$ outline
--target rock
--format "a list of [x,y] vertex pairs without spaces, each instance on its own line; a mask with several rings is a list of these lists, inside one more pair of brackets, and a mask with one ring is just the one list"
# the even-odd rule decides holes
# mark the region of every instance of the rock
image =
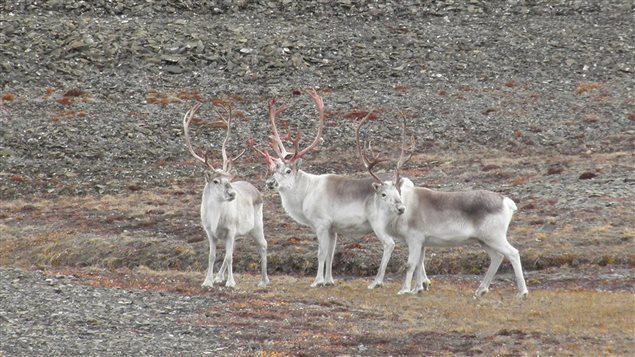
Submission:
[[597,173],[593,172],[583,172],[579,177],[580,180],[586,180],[594,178],[598,176]]
[[164,68],[167,73],[174,74],[180,74],[184,72],[184,70],[181,66],[175,65],[166,65],[168,66],[164,66]]
[[552,165],[548,168],[547,173],[547,175],[551,175],[560,174],[564,171],[564,167],[560,165]]

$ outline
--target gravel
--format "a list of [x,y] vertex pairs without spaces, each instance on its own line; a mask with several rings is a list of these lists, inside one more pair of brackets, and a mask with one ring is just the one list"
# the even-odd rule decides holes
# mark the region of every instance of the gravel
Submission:
[[[254,1],[158,1],[80,2],[59,0],[36,5],[21,0],[0,4],[0,86],[4,97],[0,111],[0,177],[2,198],[29,195],[101,194],[125,191],[126,186],[164,185],[191,173],[191,168],[179,164],[189,158],[183,146],[179,119],[194,101],[233,95],[248,120],[238,131],[240,141],[252,135],[259,141],[264,140],[265,101],[275,95],[293,104],[286,117],[306,130],[315,118],[306,98],[296,96],[299,88],[321,87],[331,123],[325,134],[325,147],[345,151],[352,145],[352,126],[346,116],[353,110],[379,109],[383,120],[392,121],[396,110],[404,110],[414,118],[409,124],[419,138],[419,149],[432,153],[494,150],[527,154],[574,154],[633,150],[633,35],[631,2],[595,1],[437,1],[433,2],[349,1],[328,2]],[[377,128],[379,136],[392,137],[395,124]],[[207,131],[196,134],[217,143],[220,133]],[[261,171],[252,165],[244,169],[246,177]]]
[[[354,120],[360,112],[376,109],[382,122],[371,129],[381,145],[397,135],[396,113],[403,110],[417,139],[417,161],[425,175],[414,181],[445,189],[486,188],[503,192],[515,198],[526,213],[533,206],[556,212],[539,228],[548,233],[563,221],[575,228],[579,212],[609,221],[614,207],[624,209],[635,194],[632,159],[635,145],[633,6],[631,1],[552,0],[338,1],[159,0],[85,1],[60,0],[41,2],[16,1],[0,3],[0,197],[2,201],[88,195],[118,194],[178,186],[200,177],[201,169],[192,163],[181,138],[181,117],[195,102],[223,98],[231,100],[242,114],[233,148],[252,136],[258,143],[266,140],[266,101],[275,96],[291,106],[282,116],[310,134],[316,115],[302,89],[318,88],[326,104],[328,120],[323,149],[305,163],[310,172],[361,172],[353,151]],[[180,317],[224,303],[197,296],[91,288],[74,284],[72,276],[51,277],[9,269],[0,269],[0,349],[9,355],[138,354],[142,355],[219,353],[224,348],[246,354],[253,351],[216,338],[216,330],[178,322]],[[253,155],[241,163],[241,175],[258,184],[264,170]],[[222,133],[200,124],[192,129],[197,142],[217,144]],[[210,106],[202,106],[201,117],[212,117]],[[613,226],[631,227],[628,216]],[[633,241],[624,233],[622,245]],[[590,218],[579,225],[593,224]]]
[[[218,330],[212,328],[182,323],[191,315],[206,309],[218,308],[224,302],[199,296],[190,297],[169,293],[160,293],[94,288],[77,284],[78,279],[72,276],[51,276],[11,269],[0,269],[0,335],[0,351],[10,356],[26,356],[113,355],[208,354],[231,347],[229,342],[221,343],[217,337]],[[233,350],[240,351],[238,347],[232,346]]]

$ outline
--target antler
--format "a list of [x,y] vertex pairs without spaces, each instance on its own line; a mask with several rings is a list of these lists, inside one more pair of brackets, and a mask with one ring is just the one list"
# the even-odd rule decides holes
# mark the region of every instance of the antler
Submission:
[[233,166],[233,162],[240,158],[246,152],[246,148],[241,151],[238,155],[233,158],[229,159],[227,155],[226,149],[226,145],[231,133],[231,124],[233,119],[232,114],[232,108],[231,104],[220,104],[216,106],[223,108],[227,114],[227,120],[225,117],[219,110],[215,108],[217,114],[221,120],[227,127],[226,135],[223,141],[221,148],[221,152],[223,163],[222,170],[229,173]]
[[405,158],[406,148],[406,128],[405,121],[406,123],[406,118],[403,112],[399,112],[402,118],[401,129],[401,144],[400,155],[396,166],[395,173],[395,184],[398,188],[401,179],[400,172],[402,166],[412,158],[416,144],[416,140],[414,134],[411,138],[411,145],[407,150],[411,152]]
[[280,113],[286,109],[286,107],[282,106],[278,108],[274,107],[277,102],[276,97],[269,102],[269,117],[272,130],[272,135],[271,137],[272,141],[271,146],[274,151],[281,159],[285,160],[289,154],[284,147],[282,140],[278,132],[275,120],[275,117]]
[[256,147],[254,143],[253,138],[249,138],[247,142],[248,146],[258,153],[263,156],[265,163],[268,167],[269,173],[272,173],[275,168],[275,163],[269,152],[265,150],[261,150]]
[[[372,159],[368,158],[364,149],[364,146],[360,139],[360,130],[363,125],[373,112],[371,111],[363,118],[362,118],[356,129],[356,138],[357,150],[361,160],[371,176],[378,182],[382,182],[382,180],[371,171],[375,166],[381,162],[386,161],[385,159],[381,159],[379,153],[373,155]],[[369,142],[368,149],[371,150]]]
[[204,157],[199,156],[195,151],[191,143],[191,139],[189,133],[189,126],[193,117],[195,112],[200,108],[201,104],[202,103],[198,103],[192,107],[184,116],[183,120],[184,134],[186,142],[186,145],[191,154],[198,160],[202,162],[211,169],[214,170],[214,167],[209,163],[207,159],[207,155]]
[[[226,111],[227,115],[227,120],[225,117],[216,107],[215,110],[220,119],[227,127],[226,134],[221,147],[221,153],[223,161],[222,166],[222,171],[226,173],[230,173],[234,162],[246,152],[246,148],[242,150],[243,151],[233,158],[228,158],[226,150],[226,145],[231,133],[232,113],[232,109],[230,105],[218,105]],[[192,145],[189,133],[189,126],[195,113],[200,107],[202,103],[197,103],[186,113],[183,119],[184,134],[186,142],[186,145],[191,154],[198,160],[202,162],[211,169],[217,171],[209,161],[207,152],[202,157],[196,153]]]
[[[294,162],[298,160],[307,153],[314,149],[320,143],[322,138],[322,134],[325,122],[324,105],[322,98],[318,94],[314,89],[307,91],[311,97],[317,108],[319,116],[319,120],[318,129],[317,133],[312,143],[306,148],[299,152],[296,151],[293,158],[289,161]],[[298,145],[300,138],[300,134],[299,130],[298,130],[294,145],[298,149]]]
[[275,153],[283,160],[288,163],[292,163],[297,161],[309,152],[317,147],[321,141],[325,120],[324,106],[322,98],[317,93],[315,90],[306,91],[311,97],[317,108],[319,116],[319,121],[317,133],[312,143],[304,149],[300,150],[299,143],[302,135],[298,128],[295,137],[292,137],[290,131],[285,140],[292,142],[295,151],[291,157],[289,157],[290,153],[285,148],[276,126],[275,119],[276,115],[287,109],[285,107],[275,108],[276,99],[273,99],[269,104],[269,114],[272,130],[272,141],[271,145]]

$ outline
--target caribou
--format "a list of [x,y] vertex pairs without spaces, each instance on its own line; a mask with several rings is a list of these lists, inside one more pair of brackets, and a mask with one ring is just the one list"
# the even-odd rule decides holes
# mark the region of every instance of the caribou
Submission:
[[[263,200],[260,192],[250,183],[243,181],[233,181],[237,171],[233,166],[234,162],[244,154],[245,150],[232,158],[227,155],[226,145],[230,136],[232,121],[232,110],[231,105],[221,106],[225,111],[225,115],[216,110],[220,120],[226,128],[226,134],[221,147],[222,165],[215,168],[208,159],[207,151],[203,157],[196,153],[192,145],[189,129],[193,116],[202,104],[198,103],[184,115],[183,121],[184,135],[187,148],[195,159],[205,164],[205,186],[203,190],[200,212],[202,225],[206,233],[209,244],[208,266],[205,279],[201,286],[206,287],[213,287],[214,283],[222,283],[228,275],[224,286],[235,287],[236,283],[234,279],[232,265],[234,245],[236,236],[248,235],[255,239],[259,251],[261,263],[261,279],[258,286],[263,287],[269,283],[267,272],[267,243],[264,236],[263,225]],[[217,275],[214,278],[214,265],[216,257],[216,241],[225,239],[225,257]]]
[[[504,257],[511,262],[515,275],[519,298],[526,298],[528,294],[523,274],[519,252],[507,241],[507,231],[513,215],[517,208],[513,200],[498,193],[482,190],[455,192],[443,192],[415,186],[411,180],[400,177],[399,170],[404,161],[405,117],[402,123],[402,150],[393,182],[382,182],[369,170],[370,175],[375,181],[374,186],[383,188],[375,192],[375,201],[380,203],[385,199],[384,192],[389,189],[391,194],[399,196],[405,207],[405,212],[396,214],[390,205],[377,205],[377,213],[375,219],[380,223],[385,234],[404,240],[408,247],[407,271],[404,282],[398,294],[415,293],[426,289],[429,282],[425,274],[424,259],[425,247],[450,247],[463,245],[476,240],[490,256],[490,264],[484,278],[474,295],[479,297],[488,292],[490,284]],[[361,160],[368,169],[368,160],[362,151],[358,150]],[[358,149],[363,147],[358,133],[356,137]],[[416,280],[416,287],[410,290],[414,272]],[[367,116],[359,122],[357,132],[366,121]]]
[[[272,157],[266,149],[260,150],[252,143],[252,148],[263,156],[269,171],[266,183],[268,188],[277,190],[286,213],[299,224],[310,227],[316,234],[318,242],[318,265],[316,278],[310,286],[335,285],[331,270],[338,235],[343,233],[364,234],[372,233],[375,221],[372,209],[374,195],[377,190],[373,185],[373,180],[366,178],[359,179],[341,175],[329,174],[311,174],[300,169],[301,160],[306,154],[315,150],[320,143],[325,121],[324,104],[322,99],[313,89],[308,92],[317,109],[319,121],[316,135],[307,147],[300,149],[301,134],[299,130],[293,138],[290,132],[283,140],[279,134],[276,124],[276,116],[285,110],[284,106],[276,107],[276,99],[269,101],[269,118],[272,135],[271,147],[277,157]],[[369,289],[382,285],[386,268],[395,244],[388,235],[377,234],[383,245],[383,253],[381,263],[377,274]],[[398,215],[404,212],[404,207],[398,196],[391,194],[392,201],[384,200],[392,207],[392,211]],[[294,148],[293,152],[286,151],[283,141],[291,142]]]

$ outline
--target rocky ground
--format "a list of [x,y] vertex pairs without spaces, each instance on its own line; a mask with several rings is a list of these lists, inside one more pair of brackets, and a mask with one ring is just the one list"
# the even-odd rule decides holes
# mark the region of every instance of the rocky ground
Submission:
[[153,272],[146,269],[112,271],[89,269],[70,269],[33,272],[2,268],[0,272],[0,351],[9,355],[174,355],[178,354],[215,355],[324,355],[378,355],[447,354],[476,355],[540,353],[576,355],[583,354],[630,354],[634,337],[627,332],[632,324],[632,306],[626,315],[621,307],[632,303],[632,278],[624,281],[623,271],[604,269],[589,281],[615,281],[610,293],[592,291],[574,281],[562,280],[563,276],[575,276],[566,271],[529,273],[530,279],[548,279],[561,275],[558,285],[545,284],[533,291],[531,299],[522,303],[514,300],[510,276],[506,275],[496,286],[499,290],[477,301],[471,297],[471,290],[477,283],[475,277],[436,276],[433,291],[424,294],[395,298],[396,283],[388,283],[388,289],[367,291],[365,281],[346,279],[336,287],[317,290],[306,288],[311,279],[277,275],[268,289],[255,288],[259,277],[238,274],[239,289],[216,288],[210,291],[199,288],[202,273]]
[[[324,98],[328,119],[322,149],[304,162],[306,171],[363,174],[353,149],[355,120],[370,110],[377,110],[377,120],[368,131],[387,152],[398,130],[397,113],[403,110],[417,139],[417,152],[404,171],[418,184],[445,190],[485,188],[513,197],[520,209],[509,232],[513,244],[519,248],[534,290],[562,284],[563,291],[604,289],[628,296],[633,290],[618,288],[632,281],[635,258],[634,171],[635,131],[633,3],[626,1],[331,1],[56,1],[41,4],[28,1],[2,2],[0,14],[0,265],[31,269],[105,269],[154,270],[204,271],[206,244],[197,216],[203,171],[184,148],[180,118],[194,103],[222,99],[234,103],[240,120],[232,146],[236,151],[250,136],[260,143],[266,139],[266,101],[275,96],[290,107],[280,118],[282,126],[299,126],[310,139],[316,116],[303,89],[316,87]],[[142,288],[131,293],[102,285],[89,288],[83,279],[63,280],[61,289],[39,273],[2,269],[2,331],[16,337],[0,348],[9,355],[62,354],[67,344],[74,354],[157,354],[162,348],[182,344],[182,351],[218,353],[268,351],[299,354],[310,343],[303,339],[270,349],[262,340],[237,339],[231,343],[214,342],[212,335],[233,334],[233,327],[179,327],[155,316],[168,305],[175,322],[214,300],[220,310],[228,306],[223,293],[195,291],[186,296],[162,295]],[[254,155],[239,163],[240,176],[255,183],[265,194],[266,228],[272,276],[288,283],[286,274],[314,274],[316,244],[311,232],[298,226],[282,212],[277,195],[264,189],[264,169]],[[369,276],[376,270],[381,250],[374,237],[342,237],[335,261],[337,276]],[[432,274],[479,274],[487,267],[487,255],[471,247],[429,251],[428,271]],[[392,347],[383,349],[379,336],[375,344],[356,340],[354,348],[306,350],[310,353],[409,353],[409,342],[391,337]],[[235,260],[237,272],[256,271],[255,247],[241,238]],[[203,119],[192,128],[197,144],[210,143],[217,148],[223,132]],[[54,319],[59,326],[71,322],[84,327],[83,339],[50,339],[58,331],[47,327]],[[617,346],[583,332],[563,333],[557,344],[574,341],[585,346]],[[513,341],[535,341],[530,350],[561,351],[521,328],[524,338],[515,333],[503,335]],[[453,347],[448,341],[429,353],[506,352],[492,347]],[[463,341],[456,331],[442,330],[433,339],[421,325],[422,340]],[[399,243],[388,270],[398,276],[403,268],[404,248]],[[82,308],[50,309],[68,296]],[[147,346],[132,342],[129,330],[147,338]],[[632,317],[633,305],[617,305],[615,310]],[[214,118],[210,106],[201,107],[201,119]],[[319,306],[315,314],[330,314],[334,306]],[[102,314],[119,309],[126,313],[112,318]],[[632,341],[613,353],[632,352]],[[314,332],[326,321],[302,328]],[[117,301],[144,301],[141,307]],[[25,296],[35,296],[38,302],[29,305]],[[207,340],[208,345],[195,347],[197,339]],[[245,305],[255,297],[245,292]]]

